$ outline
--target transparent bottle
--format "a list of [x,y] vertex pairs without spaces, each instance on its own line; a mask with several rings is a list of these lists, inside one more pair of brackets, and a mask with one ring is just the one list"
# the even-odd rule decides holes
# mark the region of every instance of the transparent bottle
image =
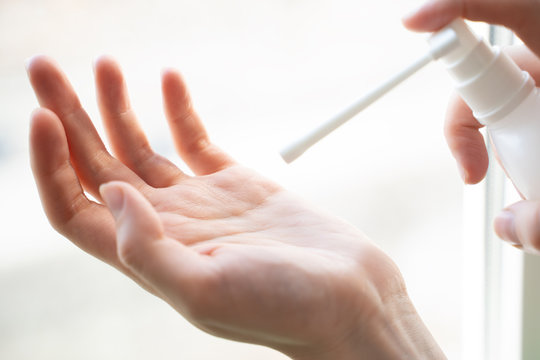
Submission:
[[540,95],[531,76],[526,72],[521,70],[506,54],[496,47],[492,47],[472,32],[462,19],[457,19],[446,28],[434,34],[428,41],[434,45],[448,27],[455,32],[459,41],[456,47],[440,58],[453,78],[457,92],[472,110],[476,119],[486,127],[498,157],[506,173],[521,194],[527,199],[540,200]]

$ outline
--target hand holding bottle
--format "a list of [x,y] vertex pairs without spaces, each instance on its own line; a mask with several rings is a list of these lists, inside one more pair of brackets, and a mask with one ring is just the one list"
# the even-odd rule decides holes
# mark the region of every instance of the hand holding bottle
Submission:
[[[454,18],[463,17],[472,20],[478,20],[506,26],[513,30],[525,43],[528,47],[513,47],[507,50],[518,66],[527,71],[538,84],[540,80],[540,35],[540,1],[515,2],[504,0],[466,0],[462,1],[448,0],[435,0],[426,4],[414,13],[404,19],[405,25],[412,30],[423,31],[435,31],[450,23]],[[457,162],[465,183],[476,183],[483,179],[487,170],[488,158],[484,140],[479,130],[482,126],[473,116],[471,109],[457,96],[450,101],[445,128],[445,134],[450,148]],[[536,253],[540,252],[540,201],[525,200],[509,207],[495,220],[495,229],[502,238],[516,245],[523,247],[525,251]],[[536,117],[540,120],[540,113]]]

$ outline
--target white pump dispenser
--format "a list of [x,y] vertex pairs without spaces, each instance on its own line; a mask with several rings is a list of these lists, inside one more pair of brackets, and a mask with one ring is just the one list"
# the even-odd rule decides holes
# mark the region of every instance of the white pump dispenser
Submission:
[[[496,47],[491,47],[473,33],[463,20],[456,20],[447,27],[454,30],[459,40],[459,45],[440,58],[455,81],[456,89],[462,98],[472,110],[476,119],[486,127],[499,158],[507,174],[524,197],[528,199],[540,200],[540,94],[529,74],[521,70],[506,54]],[[438,31],[428,41],[437,44]]]
[[477,120],[486,126],[499,158],[507,174],[525,199],[540,200],[540,93],[530,75],[519,68],[506,54],[496,47],[492,47],[475,35],[462,19],[457,19],[441,30],[432,34],[428,40],[430,51],[415,62],[368,93],[344,110],[280,152],[284,160],[290,163],[310,147],[395,87],[395,86],[434,59],[442,60],[454,81],[457,91],[472,110]]

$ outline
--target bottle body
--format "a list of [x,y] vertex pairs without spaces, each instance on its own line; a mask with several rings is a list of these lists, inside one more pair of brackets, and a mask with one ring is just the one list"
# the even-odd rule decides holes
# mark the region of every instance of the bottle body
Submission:
[[527,97],[506,116],[487,125],[487,130],[499,159],[507,175],[521,194],[527,199],[534,200],[540,200],[540,92],[538,88],[534,87]]
[[[462,19],[456,19],[447,28],[455,32],[459,44],[440,58],[453,80],[457,91],[473,112],[476,119],[486,127],[498,157],[506,173],[523,197],[532,200],[540,200],[540,92],[531,76],[520,69],[510,57],[498,48],[492,47],[475,34],[471,30]],[[444,29],[433,34],[429,43],[437,44],[438,37],[444,36]]]

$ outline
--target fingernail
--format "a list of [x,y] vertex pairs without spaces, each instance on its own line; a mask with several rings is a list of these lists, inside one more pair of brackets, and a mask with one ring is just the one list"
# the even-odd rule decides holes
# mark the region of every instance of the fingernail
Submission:
[[459,173],[461,178],[465,184],[468,184],[468,174],[464,168],[459,164],[457,165]]
[[515,215],[511,211],[505,210],[500,214],[496,217],[494,225],[495,231],[500,238],[514,245],[520,246],[521,244],[517,236],[515,226]]
[[101,195],[107,206],[115,218],[117,218],[121,212],[124,206],[124,195],[123,191],[120,186],[112,184],[103,184],[99,190]]
[[30,66],[30,65],[34,59],[38,57],[38,55],[34,55],[32,56],[31,56],[26,59],[25,58],[24,65],[27,72],[28,70]]

